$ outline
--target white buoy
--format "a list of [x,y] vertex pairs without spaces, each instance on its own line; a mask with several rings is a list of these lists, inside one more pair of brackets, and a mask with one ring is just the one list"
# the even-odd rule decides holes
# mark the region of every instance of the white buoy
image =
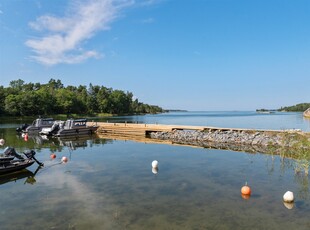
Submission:
[[287,191],[283,196],[284,203],[285,202],[290,203],[294,202],[294,196],[293,192],[289,191]]
[[68,158],[64,156],[63,156],[61,160],[62,163],[67,163],[68,162]]
[[158,172],[158,168],[152,168],[152,173],[156,175]]
[[158,168],[158,161],[156,160],[155,159],[152,163],[152,168]]
[[5,140],[4,139],[0,139],[0,144],[1,146],[5,144]]

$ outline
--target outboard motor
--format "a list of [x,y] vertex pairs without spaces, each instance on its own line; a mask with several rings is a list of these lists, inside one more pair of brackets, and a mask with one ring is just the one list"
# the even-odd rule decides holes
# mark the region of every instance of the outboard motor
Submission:
[[24,159],[21,155],[16,152],[14,148],[10,147],[6,147],[4,151],[4,155],[7,156],[13,156],[17,158],[22,160],[23,159]]
[[34,150],[29,150],[25,152],[24,151],[24,155],[29,159],[32,159],[36,161],[37,162],[39,166],[43,167],[44,165],[44,164],[38,161],[34,156],[36,153]]
[[24,151],[25,156],[29,159],[33,158],[36,153],[34,150],[29,150],[25,152]]
[[19,132],[25,131],[26,129],[29,125],[30,124],[22,124],[20,127],[16,128],[16,131]]
[[51,128],[50,133],[50,135],[56,134],[59,130],[60,129],[59,124],[58,122],[55,122]]

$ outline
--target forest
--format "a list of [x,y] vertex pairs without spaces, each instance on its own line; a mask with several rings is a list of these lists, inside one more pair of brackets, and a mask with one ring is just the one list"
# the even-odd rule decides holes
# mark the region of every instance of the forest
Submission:
[[309,108],[310,108],[310,103],[299,103],[301,104],[297,104],[292,106],[282,107],[279,109],[277,110],[280,111],[295,112],[303,112]]
[[90,115],[99,114],[111,114],[115,115],[134,114],[160,113],[165,111],[159,106],[145,104],[134,98],[133,93],[91,84],[87,87],[83,85],[79,85],[78,87],[69,85],[65,87],[60,80],[50,79],[47,84],[35,83],[25,83],[23,80],[20,79],[11,81],[8,87],[0,86],[0,115],[5,116],[9,115],[14,116],[34,116],[38,115],[77,114],[86,114]]

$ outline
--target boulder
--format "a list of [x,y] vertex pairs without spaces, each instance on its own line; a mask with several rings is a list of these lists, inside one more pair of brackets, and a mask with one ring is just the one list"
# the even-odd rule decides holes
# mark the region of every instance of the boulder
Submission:
[[309,108],[303,113],[304,117],[310,118],[310,108]]

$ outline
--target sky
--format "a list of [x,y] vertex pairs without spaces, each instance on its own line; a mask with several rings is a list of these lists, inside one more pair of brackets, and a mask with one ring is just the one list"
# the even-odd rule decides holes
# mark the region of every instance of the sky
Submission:
[[0,0],[0,85],[7,87],[11,81],[21,79],[28,83],[46,83],[51,79],[60,79],[65,86],[71,85],[75,86],[92,84],[132,92],[139,101],[148,104],[160,106],[165,109],[181,109],[193,111],[202,111],[253,110],[262,108],[273,109],[310,101],[310,0],[66,0]]

